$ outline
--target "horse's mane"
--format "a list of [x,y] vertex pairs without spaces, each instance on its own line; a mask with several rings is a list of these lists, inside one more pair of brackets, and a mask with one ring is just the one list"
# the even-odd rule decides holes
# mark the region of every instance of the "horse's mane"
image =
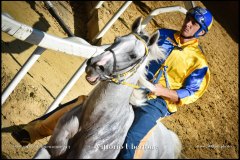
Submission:
[[[140,78],[137,84],[137,85],[145,87],[151,90],[151,91],[155,90],[155,86],[150,82],[148,81],[146,76],[147,74],[146,66],[148,66],[152,60],[158,60],[165,59],[164,49],[159,47],[157,44],[158,43],[156,43],[151,46],[149,46],[149,54],[144,62],[141,67],[139,72],[140,74]],[[147,100],[146,93],[145,91],[137,89],[134,89],[134,90],[130,98],[130,103],[135,106],[140,106],[144,105]]]
[[[152,44],[154,45],[148,46],[149,54],[146,59],[146,63],[145,66],[148,66],[150,63],[150,61],[154,60],[158,61],[157,60],[165,59],[166,58],[164,52],[166,51],[163,48],[158,46],[157,43]],[[149,37],[150,37],[148,33],[147,31],[146,33],[146,31],[142,29],[140,35],[141,38],[145,40],[148,45],[149,41]],[[147,70],[146,69],[142,70],[145,72],[141,73],[145,75],[147,74]],[[158,32],[157,30],[156,32]]]

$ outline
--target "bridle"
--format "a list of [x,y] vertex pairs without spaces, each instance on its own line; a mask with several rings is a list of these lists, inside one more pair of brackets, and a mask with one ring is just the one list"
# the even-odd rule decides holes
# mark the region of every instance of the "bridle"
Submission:
[[[126,80],[127,79],[132,76],[136,72],[139,67],[143,62],[149,53],[147,45],[145,41],[138,35],[134,33],[131,33],[144,44],[145,48],[145,52],[144,56],[139,59],[134,63],[131,66],[134,66],[131,69],[126,72],[113,75],[115,73],[124,70],[130,66],[129,66],[117,71],[116,69],[117,59],[116,61],[116,56],[115,52],[111,49],[107,49],[107,51],[110,51],[112,53],[114,61],[113,64],[113,71],[111,75],[109,76],[107,76],[105,75],[106,80],[112,82],[116,84],[120,84],[125,85],[131,87],[135,89],[142,89],[147,90],[147,89],[134,84],[127,83]],[[123,78],[124,77],[126,78]]]

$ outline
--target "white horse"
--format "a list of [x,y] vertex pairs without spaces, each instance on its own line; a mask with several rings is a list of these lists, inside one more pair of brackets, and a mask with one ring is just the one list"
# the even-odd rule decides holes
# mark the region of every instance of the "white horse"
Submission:
[[[77,158],[81,159],[90,158],[116,158],[120,151],[127,133],[134,119],[134,114],[130,100],[130,96],[132,103],[140,105],[145,101],[143,91],[137,90],[132,94],[137,82],[151,90],[155,89],[154,85],[145,80],[145,67],[150,60],[164,58],[163,54],[156,43],[159,37],[158,31],[149,37],[141,28],[141,23],[142,19],[138,18],[132,25],[132,33],[115,39],[114,43],[108,46],[103,53],[88,60],[86,70],[86,78],[88,82],[92,84],[100,80],[100,82],[94,89],[82,105],[74,108],[70,111],[64,114],[59,120],[49,141],[46,145],[39,149],[34,158],[54,158],[58,157],[65,158]],[[181,150],[181,144],[176,134],[168,129],[159,122],[156,126],[146,145],[151,146],[157,146],[153,149],[148,149],[142,154],[142,158],[177,158]],[[139,100],[139,96],[143,100]]]

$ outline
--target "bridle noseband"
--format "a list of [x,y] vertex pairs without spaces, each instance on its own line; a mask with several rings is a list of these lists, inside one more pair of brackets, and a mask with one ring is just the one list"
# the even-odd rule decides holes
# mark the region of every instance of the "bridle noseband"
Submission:
[[[134,63],[130,66],[124,68],[118,71],[118,72],[124,70],[129,67],[133,66],[129,71],[115,75],[113,75],[113,74],[117,72],[116,67],[117,59],[116,61],[116,56],[115,52],[111,49],[106,50],[109,51],[112,53],[114,61],[113,64],[113,70],[112,75],[109,76],[105,76],[107,81],[113,82],[117,84],[121,84],[126,85],[133,88],[138,89],[142,88],[141,87],[134,84],[130,84],[124,81],[130,77],[136,72],[139,67],[143,62],[147,56],[149,52],[148,53],[148,48],[146,42],[138,35],[134,33],[132,33],[136,38],[143,42],[143,43],[145,47],[145,52],[144,56],[139,59]],[[126,76],[128,76],[128,77],[121,80],[119,79]]]

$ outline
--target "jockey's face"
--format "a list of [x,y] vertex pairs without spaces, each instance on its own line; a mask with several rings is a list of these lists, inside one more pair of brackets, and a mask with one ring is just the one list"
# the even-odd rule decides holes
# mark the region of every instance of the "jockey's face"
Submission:
[[186,37],[190,37],[194,35],[200,28],[200,25],[195,20],[192,16],[188,15],[187,15],[185,19],[181,30],[181,34]]

